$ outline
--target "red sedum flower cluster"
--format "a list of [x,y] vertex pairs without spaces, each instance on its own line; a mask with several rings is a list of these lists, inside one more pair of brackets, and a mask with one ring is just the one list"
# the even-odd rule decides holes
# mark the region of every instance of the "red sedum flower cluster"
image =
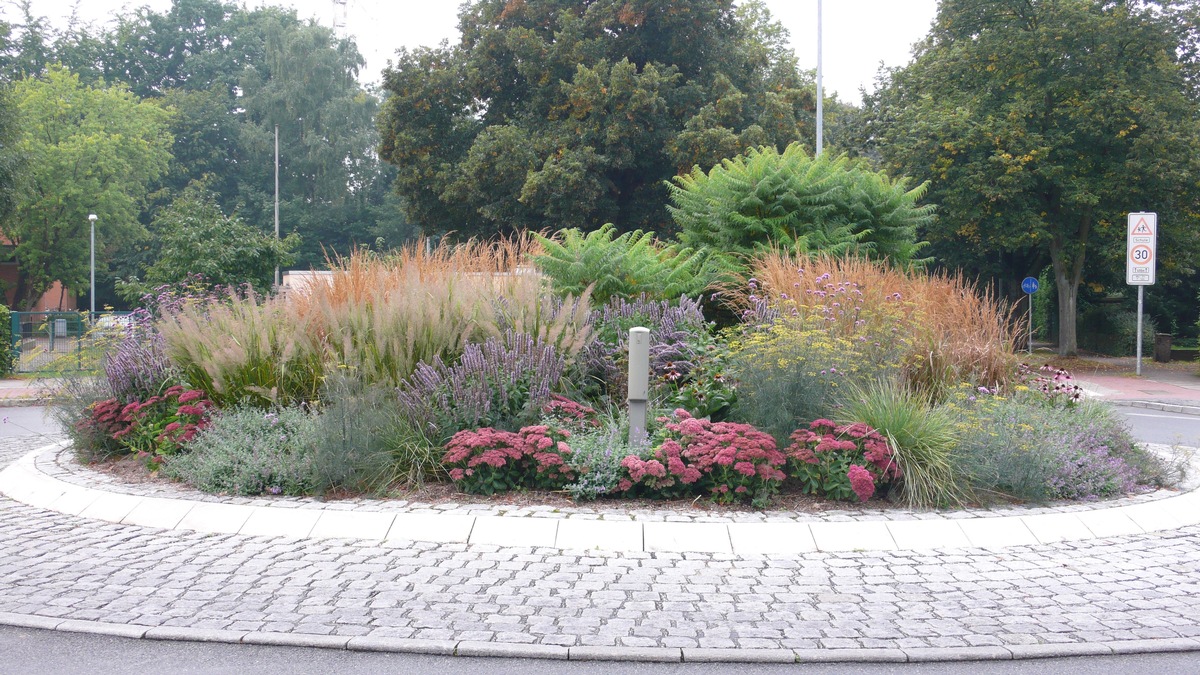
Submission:
[[81,429],[100,436],[113,446],[114,452],[130,452],[147,462],[153,468],[160,466],[166,457],[175,453],[205,427],[213,406],[202,391],[190,389],[177,385],[144,400],[134,400],[123,404],[116,398],[100,401],[91,406],[90,414],[76,425]]
[[785,450],[789,475],[800,482],[804,491],[831,499],[848,500],[856,496],[861,501],[867,501],[876,491],[877,486],[893,482],[901,478],[901,470],[886,439],[868,425],[861,423],[839,425],[827,419],[819,419],[812,422],[808,428],[795,431],[791,436],[792,444]]
[[771,436],[747,424],[716,422],[692,417],[687,411],[680,409],[674,412],[674,421],[664,417],[665,438],[648,459],[632,455],[622,459],[621,466],[628,471],[628,477],[617,486],[624,491],[637,488],[642,492],[657,496],[678,496],[697,491],[709,493],[715,501],[725,503],[766,497],[775,492],[786,475],[781,469],[786,460]]
[[442,463],[449,469],[448,474],[465,492],[477,494],[492,494],[520,487],[558,489],[574,476],[564,459],[572,453],[565,440],[571,434],[567,431],[543,425],[534,425],[512,432],[487,428],[459,431],[446,445]]

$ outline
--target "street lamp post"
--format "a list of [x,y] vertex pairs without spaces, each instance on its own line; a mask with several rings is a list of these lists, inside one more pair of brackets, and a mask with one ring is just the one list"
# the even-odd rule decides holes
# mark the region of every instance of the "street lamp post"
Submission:
[[89,322],[94,321],[96,312],[95,303],[95,224],[98,217],[94,214],[89,214],[88,219],[90,223],[90,283],[89,287],[90,307]]
[[816,133],[815,152],[816,156],[821,156],[823,149],[823,114],[822,49],[822,0],[817,0],[817,60],[816,83]]

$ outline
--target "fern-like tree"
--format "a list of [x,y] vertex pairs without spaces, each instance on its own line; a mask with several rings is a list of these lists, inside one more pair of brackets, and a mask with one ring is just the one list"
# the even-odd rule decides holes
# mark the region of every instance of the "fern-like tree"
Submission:
[[668,208],[680,230],[679,239],[688,246],[713,248],[728,253],[750,255],[771,247],[839,255],[856,253],[905,265],[926,262],[916,257],[925,244],[917,240],[917,230],[932,223],[935,206],[918,204],[928,185],[909,187],[909,178],[890,179],[886,174],[870,171],[844,157],[810,157],[799,144],[791,144],[781,153],[769,146],[752,149],[743,155],[726,160],[706,173],[697,167],[691,173],[676,177],[669,185],[671,204]]
[[533,234],[543,250],[532,258],[536,267],[550,280],[551,286],[558,295],[580,297],[590,286],[592,303],[603,306],[612,297],[634,298],[644,296],[652,300],[677,300],[684,295],[696,298],[723,272],[719,259],[711,255],[708,249],[695,250],[675,244],[666,244],[658,240],[650,233],[637,230],[616,236],[616,226],[608,224],[586,235],[581,230],[573,228],[563,229],[552,237]]

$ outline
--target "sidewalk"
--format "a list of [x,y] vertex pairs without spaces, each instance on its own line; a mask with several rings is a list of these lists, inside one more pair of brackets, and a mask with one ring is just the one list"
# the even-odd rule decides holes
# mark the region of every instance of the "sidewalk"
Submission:
[[1096,357],[1086,359],[1097,364],[1097,369],[1090,372],[1076,365],[1071,374],[1089,397],[1119,405],[1149,408],[1180,413],[1200,414],[1200,366],[1189,364],[1158,364],[1147,358],[1143,359],[1141,376],[1136,375],[1136,363],[1134,357]]
[[7,378],[0,380],[0,407],[10,407],[36,405],[44,404],[48,399],[55,383],[53,379],[27,379]]

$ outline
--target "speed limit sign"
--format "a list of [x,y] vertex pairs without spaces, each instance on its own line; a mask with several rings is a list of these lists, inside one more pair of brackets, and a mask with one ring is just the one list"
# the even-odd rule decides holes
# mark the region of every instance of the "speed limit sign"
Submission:
[[1127,284],[1143,286],[1155,284],[1156,257],[1157,213],[1140,212],[1128,214],[1127,237]]

